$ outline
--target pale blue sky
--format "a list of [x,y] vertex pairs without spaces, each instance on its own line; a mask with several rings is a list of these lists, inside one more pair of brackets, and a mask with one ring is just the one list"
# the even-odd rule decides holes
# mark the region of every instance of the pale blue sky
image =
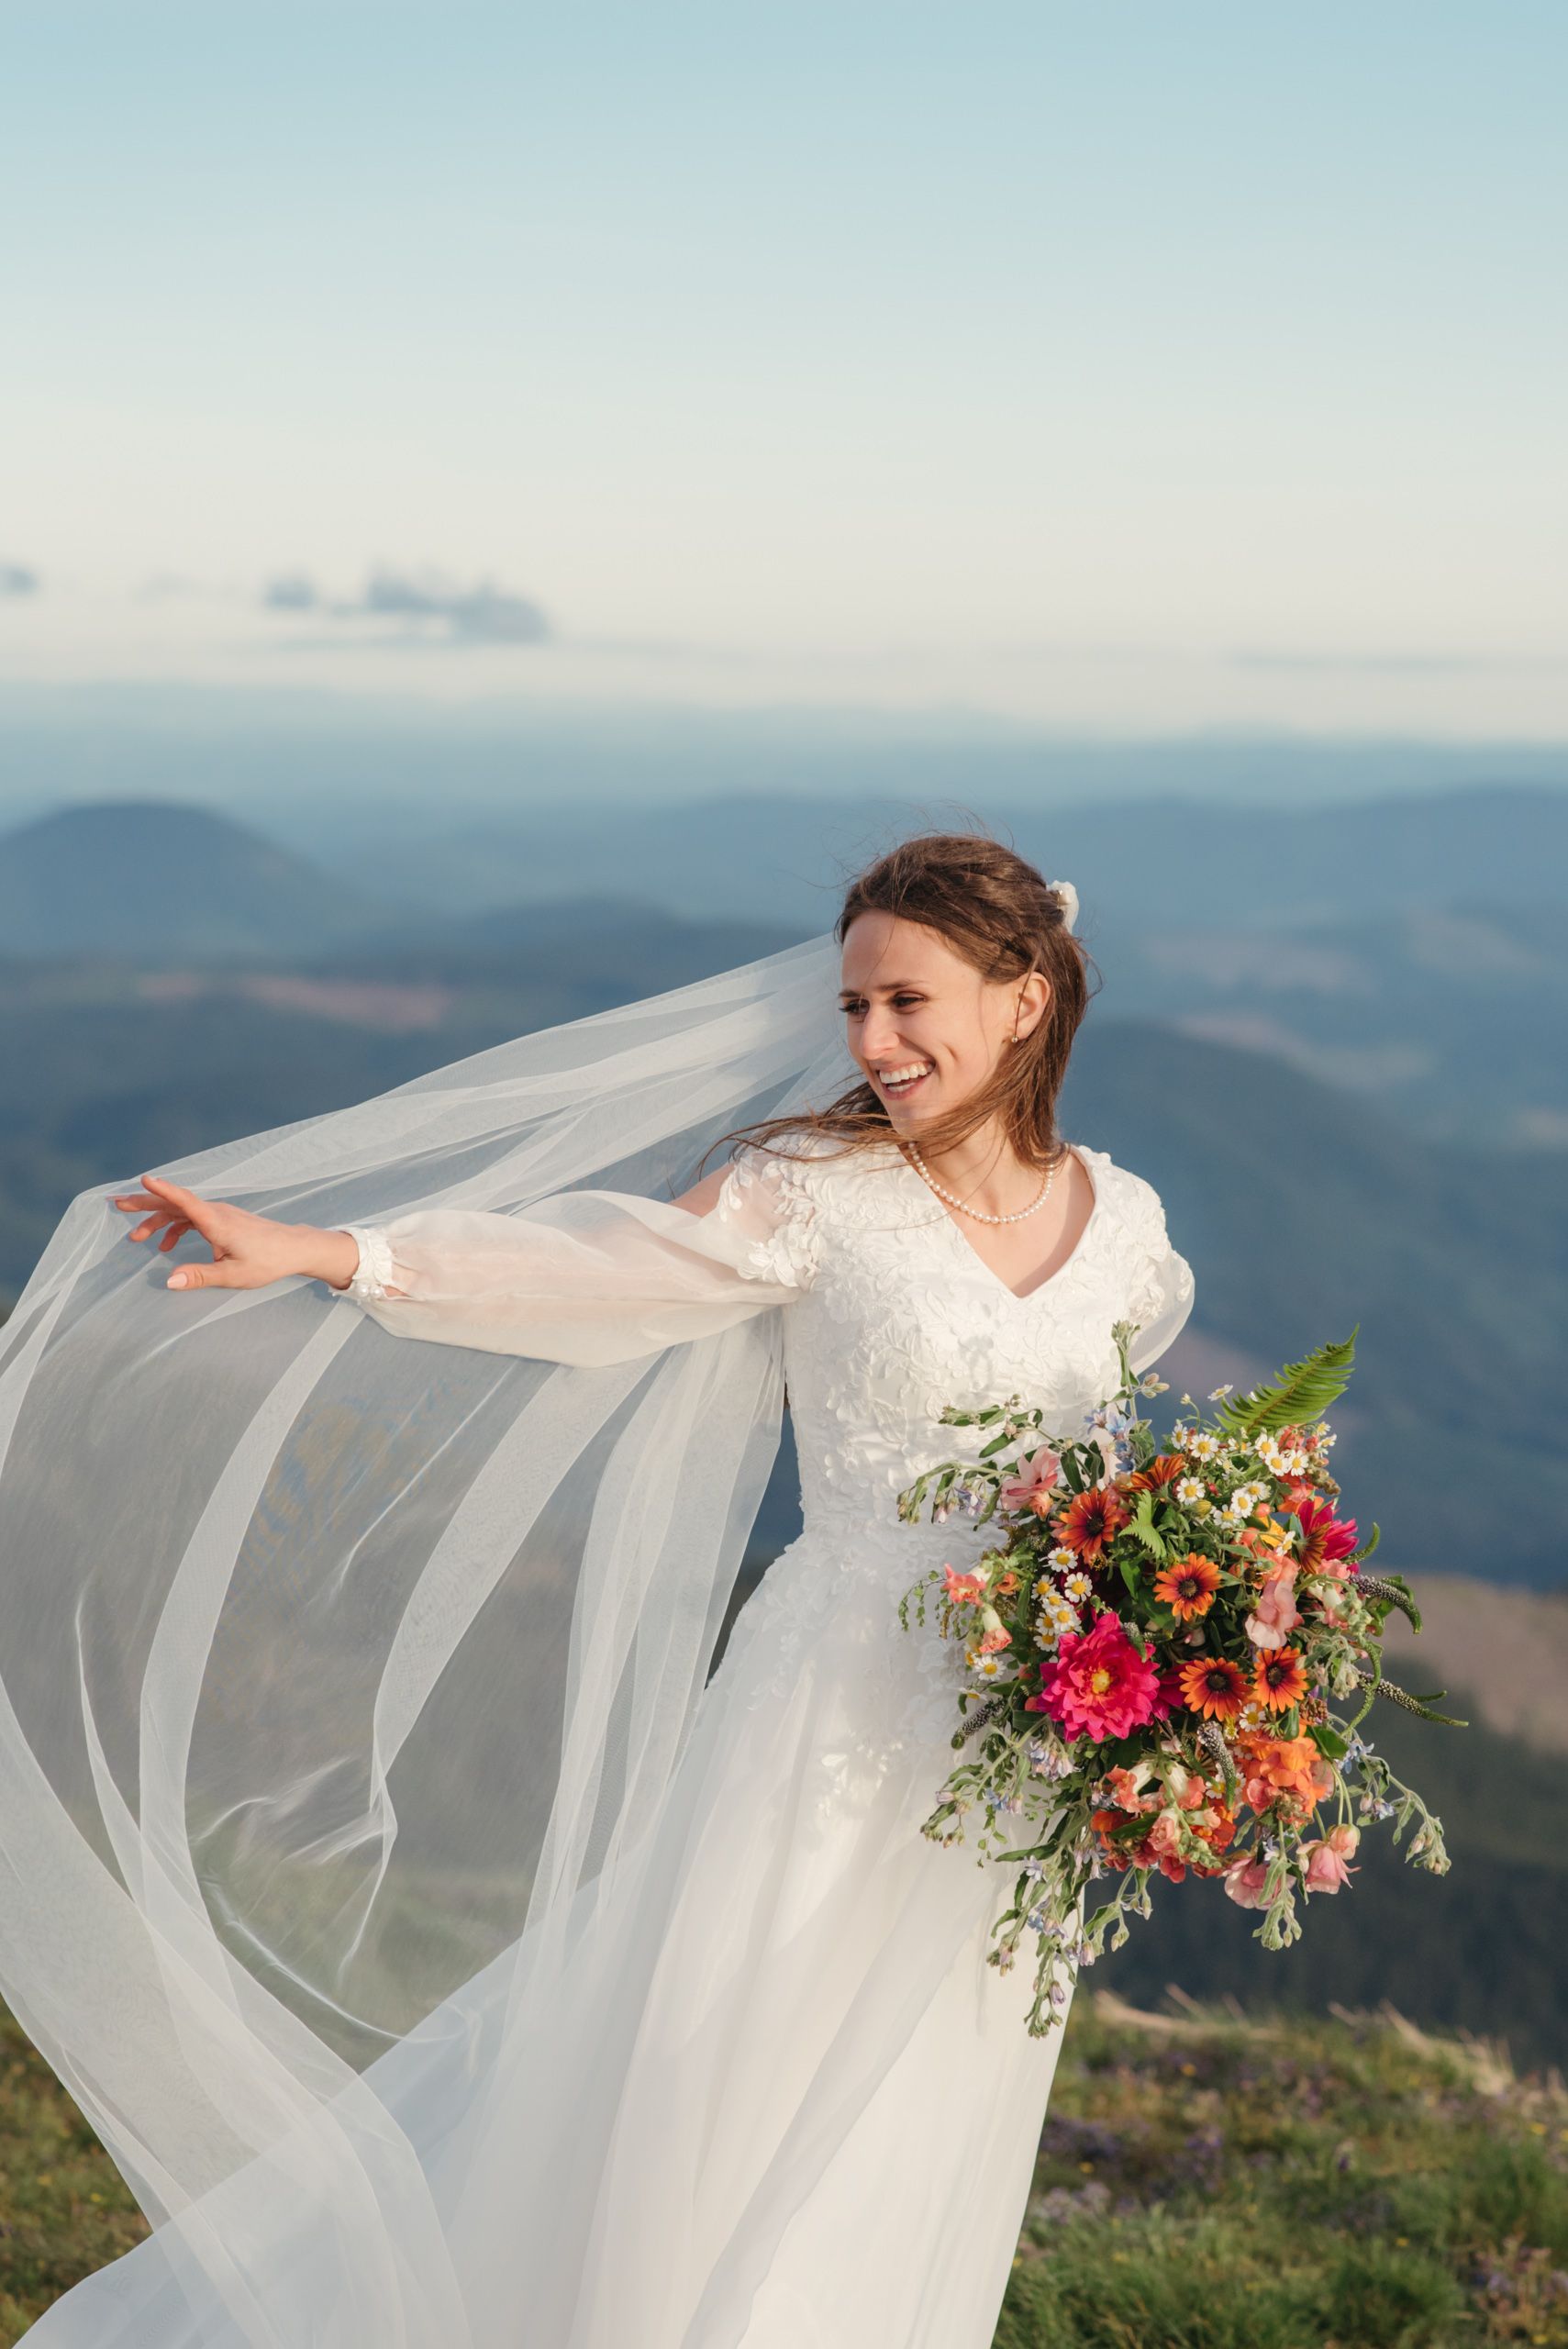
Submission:
[[1321,0],[1308,10],[1233,0],[1004,5],[521,5],[54,1],[0,7],[0,248],[6,414],[0,504],[0,679],[176,678],[484,697],[958,707],[1133,735],[1211,724],[1567,739],[1563,112],[1568,20],[1562,0]]

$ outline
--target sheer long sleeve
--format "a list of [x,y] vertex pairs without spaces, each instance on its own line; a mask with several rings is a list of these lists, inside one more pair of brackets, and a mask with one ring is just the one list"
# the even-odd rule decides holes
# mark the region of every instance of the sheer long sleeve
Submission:
[[797,1297],[813,1273],[810,1204],[794,1163],[746,1152],[731,1166],[713,1208],[699,1217],[669,1202],[593,1189],[559,1194],[516,1213],[459,1208],[412,1209],[377,1223],[341,1225],[359,1247],[359,1267],[347,1287],[339,1291],[392,1334],[574,1364],[599,1365],[632,1359],[721,1330]]

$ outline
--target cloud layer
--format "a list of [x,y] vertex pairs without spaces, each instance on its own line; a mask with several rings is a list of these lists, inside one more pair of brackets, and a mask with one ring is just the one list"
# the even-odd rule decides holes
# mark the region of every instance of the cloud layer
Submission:
[[474,643],[543,643],[554,634],[544,610],[530,598],[506,591],[488,579],[471,586],[459,585],[430,567],[416,574],[380,565],[372,571],[360,596],[336,599],[324,595],[306,573],[274,575],[264,589],[261,602],[267,610],[347,622],[391,621],[394,640]]

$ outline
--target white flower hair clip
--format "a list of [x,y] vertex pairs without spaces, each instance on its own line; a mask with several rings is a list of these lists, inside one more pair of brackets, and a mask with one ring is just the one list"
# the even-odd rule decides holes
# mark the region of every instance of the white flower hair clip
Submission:
[[1070,932],[1074,930],[1079,910],[1079,896],[1074,885],[1068,880],[1051,880],[1047,885],[1049,889],[1059,900],[1062,907],[1064,927]]

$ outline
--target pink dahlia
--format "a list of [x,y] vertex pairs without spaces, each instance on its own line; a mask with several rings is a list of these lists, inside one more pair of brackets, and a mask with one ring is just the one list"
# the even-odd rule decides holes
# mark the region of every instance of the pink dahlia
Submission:
[[1159,1675],[1156,1693],[1150,1717],[1153,1721],[1163,1722],[1184,1705],[1180,1665],[1173,1664]]
[[1029,1700],[1028,1709],[1046,1711],[1060,1723],[1066,1738],[1086,1736],[1097,1742],[1124,1736],[1151,1720],[1160,1693],[1160,1678],[1146,1652],[1134,1645],[1116,1615],[1102,1611],[1090,1633],[1062,1635],[1055,1660],[1041,1666],[1040,1695]]

